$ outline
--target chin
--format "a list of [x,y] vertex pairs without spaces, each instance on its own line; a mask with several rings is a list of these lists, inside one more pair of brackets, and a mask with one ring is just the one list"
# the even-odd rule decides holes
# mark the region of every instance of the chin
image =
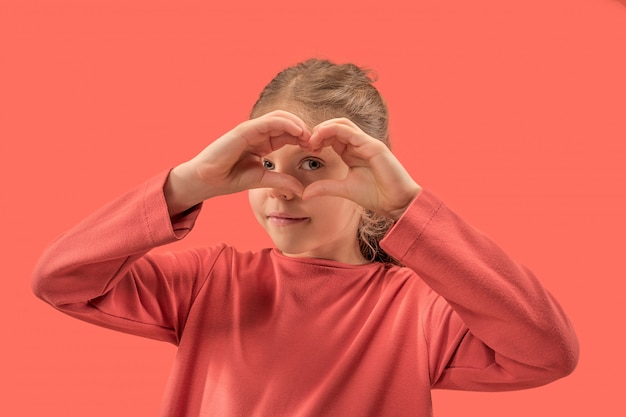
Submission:
[[300,242],[292,242],[290,243],[282,241],[273,240],[275,246],[279,250],[284,254],[290,256],[298,257],[309,256],[305,254],[311,252],[312,248],[308,247]]
[[277,249],[280,250],[283,254],[294,257],[302,257],[307,256],[308,251],[306,250],[290,247],[286,246],[282,246],[276,245]]

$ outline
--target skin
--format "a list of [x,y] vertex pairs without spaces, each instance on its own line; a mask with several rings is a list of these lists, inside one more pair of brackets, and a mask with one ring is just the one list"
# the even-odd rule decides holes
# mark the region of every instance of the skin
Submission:
[[[285,254],[289,256],[322,258],[323,259],[341,259],[344,263],[359,264],[367,262],[361,254],[356,237],[356,231],[359,223],[361,207],[352,201],[344,198],[323,195],[305,199],[291,191],[272,188],[259,188],[249,190],[250,204],[257,219],[271,237],[275,245]],[[300,182],[305,189],[316,181],[325,180],[342,179],[348,174],[348,167],[334,151],[327,147],[316,153],[311,152],[294,145],[287,145],[263,157],[264,167],[271,171],[290,175]]]
[[165,199],[171,216],[175,216],[209,198],[250,189],[250,202],[256,217],[272,238],[278,249],[290,256],[303,256],[335,260],[343,263],[358,264],[365,262],[358,249],[356,234],[360,209],[368,209],[396,220],[402,215],[421,189],[387,147],[380,141],[367,135],[348,119],[343,118],[327,120],[310,130],[297,115],[283,110],[276,110],[259,117],[243,122],[213,142],[192,159],[177,166],[171,170],[164,188]]

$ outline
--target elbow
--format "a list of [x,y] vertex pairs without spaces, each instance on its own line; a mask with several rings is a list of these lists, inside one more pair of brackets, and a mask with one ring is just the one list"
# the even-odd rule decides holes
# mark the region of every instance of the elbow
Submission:
[[558,359],[553,367],[553,371],[557,379],[565,377],[569,375],[574,371],[577,366],[579,359],[579,350],[578,343],[576,342],[561,351]]
[[59,300],[57,300],[59,291],[59,279],[50,269],[46,267],[44,263],[41,262],[36,265],[31,278],[31,290],[36,297],[54,306],[59,305]]
[[37,267],[34,272],[31,281],[31,289],[34,295],[38,298],[49,303],[52,298],[51,295],[50,280],[47,276],[42,274]]
[[565,377],[574,372],[579,360],[579,346],[578,341],[573,331],[561,333],[558,336],[553,333],[550,337],[543,337],[526,350],[525,359],[516,364],[520,366],[512,366],[508,368],[509,373],[521,383],[523,388],[530,388],[544,385]]
[[533,388],[545,385],[570,375],[576,368],[578,361],[578,350],[577,345],[562,349],[546,348],[535,351],[534,354],[539,361],[533,361],[534,365],[529,363],[520,367],[510,367],[507,369],[510,377],[514,382],[513,389],[522,389]]
[[549,381],[548,382],[563,378],[571,374],[577,366],[579,359],[579,344],[575,335],[572,330],[571,333],[565,337],[558,338],[552,346],[546,348],[543,352],[543,365],[541,366],[546,377]]
[[555,361],[555,372],[559,374],[559,377],[564,377],[572,374],[579,362],[580,350],[579,342],[576,334],[570,322],[568,322],[563,328],[559,337],[556,338],[557,341],[555,350],[557,354],[557,357]]

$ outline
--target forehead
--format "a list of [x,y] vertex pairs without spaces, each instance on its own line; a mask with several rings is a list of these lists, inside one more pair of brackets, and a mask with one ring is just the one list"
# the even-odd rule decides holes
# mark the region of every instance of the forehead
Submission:
[[267,155],[266,158],[282,158],[289,159],[293,158],[314,157],[326,160],[327,161],[331,161],[335,160],[343,162],[338,154],[330,146],[324,147],[319,153],[314,153],[302,148],[297,145],[287,144]]
[[282,99],[274,101],[265,102],[252,112],[251,118],[259,117],[272,111],[279,110],[290,112],[302,119],[309,129],[313,128],[318,124],[327,120],[339,117],[346,117],[346,113],[329,109],[311,108],[296,102],[288,99]]

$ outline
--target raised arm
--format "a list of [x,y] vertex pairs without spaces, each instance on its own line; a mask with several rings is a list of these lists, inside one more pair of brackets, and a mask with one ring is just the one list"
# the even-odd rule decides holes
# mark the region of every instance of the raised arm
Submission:
[[[351,169],[344,180],[321,181],[311,184],[304,192],[304,198],[319,195],[333,195],[351,199],[366,208],[397,221],[380,245],[384,250],[417,273],[440,296],[430,307],[430,321],[424,323],[426,334],[431,336],[431,375],[433,386],[474,390],[512,389],[540,385],[570,373],[576,364],[578,356],[578,343],[571,325],[555,299],[545,290],[531,271],[515,262],[488,238],[466,223],[446,207],[433,195],[416,184],[392,153],[379,141],[367,135],[348,119],[333,119],[318,125],[313,131],[309,144],[312,150],[331,145]],[[466,329],[453,337],[445,333],[445,329]]]
[[199,287],[208,274],[220,248],[159,255],[147,254],[151,249],[183,238],[192,227],[200,209],[200,203],[205,199],[254,187],[285,187],[301,193],[301,186],[294,178],[264,170],[259,161],[263,155],[289,143],[296,144],[308,135],[305,125],[298,117],[286,112],[272,112],[260,118],[244,122],[213,142],[196,157],[152,179],[107,205],[58,238],[42,255],[35,267],[32,285],[36,295],[56,308],[81,319],[119,330],[176,343],[184,326],[186,315]]
[[164,172],[103,207],[61,236],[47,248],[35,266],[32,284],[34,293],[39,297],[61,311],[86,321],[119,330],[176,343],[178,331],[184,322],[186,307],[183,302],[176,301],[174,296],[177,292],[183,300],[190,299],[198,284],[194,280],[202,274],[192,252],[166,256],[145,255],[152,248],[182,239],[191,229],[199,211],[199,206],[173,221],[169,217],[162,189],[167,176]]

